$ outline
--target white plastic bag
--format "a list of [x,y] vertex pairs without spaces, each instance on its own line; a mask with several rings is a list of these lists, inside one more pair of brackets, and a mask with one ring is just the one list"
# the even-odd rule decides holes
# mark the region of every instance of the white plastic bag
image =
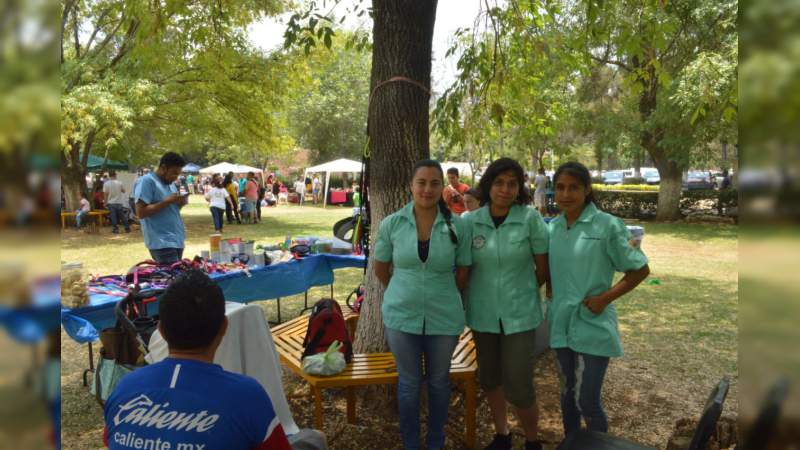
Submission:
[[343,371],[346,365],[344,355],[338,351],[342,344],[340,341],[334,341],[325,352],[305,357],[302,361],[302,369],[304,373],[315,375],[328,376],[335,375]]

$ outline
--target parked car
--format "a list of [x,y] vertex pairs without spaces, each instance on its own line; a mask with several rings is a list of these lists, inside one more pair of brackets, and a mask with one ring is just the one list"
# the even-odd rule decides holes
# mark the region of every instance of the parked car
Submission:
[[710,171],[689,171],[683,184],[683,188],[687,190],[712,189],[716,188],[716,182],[712,179]]
[[660,184],[660,174],[656,168],[641,168],[641,175],[645,180],[646,184],[653,185]]
[[623,171],[619,170],[615,170],[611,171],[606,171],[604,175],[604,184],[609,185],[613,185],[622,184],[624,177]]

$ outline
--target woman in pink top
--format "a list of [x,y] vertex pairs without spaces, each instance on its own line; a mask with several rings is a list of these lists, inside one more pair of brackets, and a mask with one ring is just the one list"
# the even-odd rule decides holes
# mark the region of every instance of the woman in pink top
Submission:
[[255,223],[259,222],[256,213],[256,204],[258,200],[258,184],[255,180],[255,175],[252,171],[247,174],[247,181],[245,185],[245,200],[247,203],[247,213],[246,217],[248,222]]

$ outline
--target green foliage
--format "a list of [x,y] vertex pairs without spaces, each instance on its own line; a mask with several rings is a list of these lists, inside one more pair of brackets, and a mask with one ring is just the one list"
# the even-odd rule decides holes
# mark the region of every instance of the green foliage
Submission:
[[[658,192],[650,190],[651,186],[641,186],[642,190],[631,190],[636,186],[607,186],[593,185],[598,206],[603,210],[620,217],[641,219],[654,217],[658,206]],[[726,214],[730,212],[732,208],[738,207],[738,192],[733,189],[719,190],[700,190],[682,191],[679,206],[682,211],[708,211],[709,213]]]
[[371,58],[368,52],[346,45],[350,34],[334,38],[331,49],[313,49],[306,55],[293,52],[286,56],[292,65],[291,80],[286,102],[288,126],[300,146],[311,150],[311,163],[318,163],[341,157],[359,159],[365,143],[371,64]]
[[221,4],[210,0],[155,3],[138,0],[128,2],[67,0],[64,5],[65,26],[62,31],[63,59],[61,67],[62,97],[61,145],[69,162],[74,152],[108,152],[110,157],[138,163],[149,162],[166,150],[192,149],[195,155],[206,147],[223,148],[238,145],[258,154],[266,153],[274,141],[280,139],[280,127],[273,114],[281,104],[273,93],[281,91],[284,78],[278,75],[282,64],[251,49],[245,33],[246,26],[262,14],[276,14],[283,8],[278,1],[242,0]]

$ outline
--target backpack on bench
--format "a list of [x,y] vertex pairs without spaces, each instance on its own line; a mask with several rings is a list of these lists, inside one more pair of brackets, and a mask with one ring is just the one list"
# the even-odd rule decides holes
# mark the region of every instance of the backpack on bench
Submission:
[[344,355],[346,363],[351,363],[353,354],[352,344],[340,306],[334,299],[321,299],[315,303],[310,316],[307,331],[303,343],[304,352],[300,358],[324,352],[335,340],[343,343],[339,350]]

